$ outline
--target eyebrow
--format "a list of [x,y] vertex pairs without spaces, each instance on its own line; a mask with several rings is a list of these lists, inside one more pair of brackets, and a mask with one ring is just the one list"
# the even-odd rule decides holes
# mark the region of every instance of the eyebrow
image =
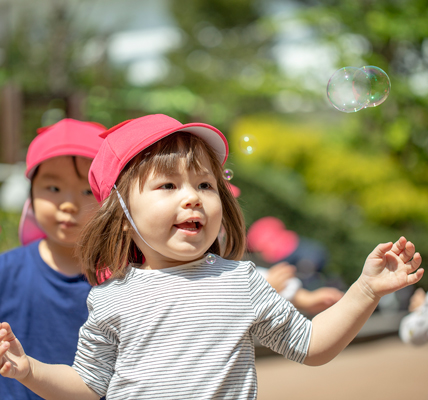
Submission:
[[[160,172],[155,175],[156,178],[156,176],[160,176],[162,175],[168,177],[173,177],[180,176],[181,174],[181,173],[174,171],[170,172]],[[208,170],[201,170],[197,172],[195,170],[195,174],[199,176],[210,176],[215,177],[214,173]]]
[[45,179],[60,179],[60,176],[52,173],[44,173],[40,175],[40,178]]

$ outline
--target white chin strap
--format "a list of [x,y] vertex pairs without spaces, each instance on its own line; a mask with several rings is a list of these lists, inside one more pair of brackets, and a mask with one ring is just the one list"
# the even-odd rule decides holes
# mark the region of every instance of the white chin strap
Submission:
[[126,205],[116,186],[114,184],[114,188],[117,194],[119,201],[126,216],[128,220],[132,226],[135,231],[143,242],[152,249],[156,251],[153,247],[148,244],[147,242],[142,236],[138,230]]

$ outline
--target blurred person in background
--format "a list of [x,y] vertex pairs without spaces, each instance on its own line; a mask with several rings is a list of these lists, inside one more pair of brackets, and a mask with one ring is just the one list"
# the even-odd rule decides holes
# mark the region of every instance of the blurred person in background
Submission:
[[409,344],[418,345],[422,345],[428,342],[428,295],[422,288],[418,288],[414,293],[410,299],[409,310],[410,314],[403,318],[400,324],[399,331],[399,335],[402,341]]
[[342,291],[334,287],[319,287],[314,290],[309,290],[304,287],[304,282],[311,279],[322,270],[326,263],[328,256],[327,251],[321,244],[314,240],[301,237],[295,232],[287,229],[282,221],[277,218],[268,216],[255,221],[248,230],[247,237],[247,243],[249,251],[259,254],[265,263],[275,264],[268,268],[257,266],[258,270],[261,274],[281,296],[292,302],[296,307],[305,314],[313,316],[335,304],[343,295]]
[[[327,261],[328,256],[327,251],[322,245],[314,240],[300,237],[294,232],[286,229],[284,223],[275,217],[264,217],[253,223],[247,232],[247,244],[249,251],[257,252],[267,264],[274,264],[269,267],[265,267],[257,265],[257,260],[253,260],[257,266],[258,271],[281,296],[293,303],[295,307],[308,316],[313,316],[335,304],[343,295],[342,291],[334,287],[320,287],[314,290],[309,290],[303,287],[303,281],[296,276],[298,269],[295,265],[300,267],[300,275],[310,279],[316,271],[321,271]],[[239,198],[241,191],[237,186],[229,184],[234,197]]]

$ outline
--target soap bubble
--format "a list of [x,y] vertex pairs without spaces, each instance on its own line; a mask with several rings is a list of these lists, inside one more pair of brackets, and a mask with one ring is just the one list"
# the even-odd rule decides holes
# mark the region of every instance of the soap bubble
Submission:
[[210,253],[206,257],[206,261],[207,263],[212,265],[213,264],[216,262],[216,257],[215,255]]
[[390,92],[391,85],[390,80],[388,76],[383,70],[378,67],[374,66],[365,66],[360,69],[365,72],[368,77],[370,81],[370,87],[369,102],[365,107],[374,107],[379,105],[383,103],[387,98]]
[[335,72],[330,79],[327,86],[327,96],[331,104],[340,111],[349,113],[358,111],[365,107],[369,104],[371,88],[369,76],[361,69],[354,67],[344,67]]
[[234,174],[232,170],[230,169],[225,169],[223,172],[223,176],[225,180],[229,181],[233,178]]
[[240,138],[239,143],[239,147],[241,151],[245,154],[249,155],[253,154],[257,147],[257,141],[255,137],[251,135],[244,135]]

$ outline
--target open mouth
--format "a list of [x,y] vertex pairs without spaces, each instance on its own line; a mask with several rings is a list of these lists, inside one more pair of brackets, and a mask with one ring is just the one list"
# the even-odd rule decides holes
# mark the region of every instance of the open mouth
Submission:
[[61,226],[65,228],[71,228],[76,226],[76,223],[68,221],[64,221],[59,223],[60,225]]
[[178,224],[175,225],[178,229],[190,231],[198,231],[202,228],[202,224],[200,222],[196,221],[188,221]]

